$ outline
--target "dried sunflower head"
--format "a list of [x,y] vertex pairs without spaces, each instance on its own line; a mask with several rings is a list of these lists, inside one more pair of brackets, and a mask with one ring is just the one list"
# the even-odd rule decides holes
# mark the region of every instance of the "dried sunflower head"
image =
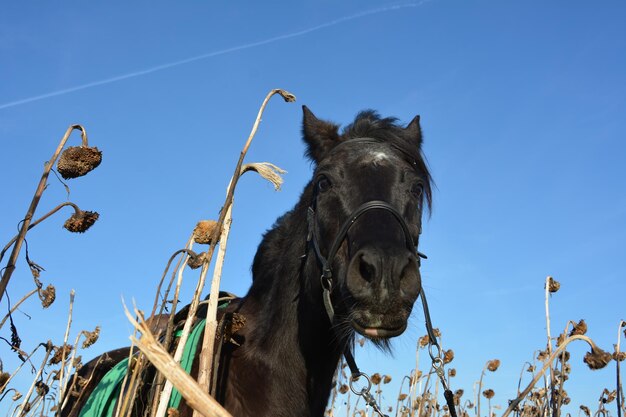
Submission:
[[549,276],[548,279],[548,289],[550,293],[556,293],[560,288],[560,283],[557,281],[552,278],[554,277]]
[[548,355],[547,351],[539,351],[539,352],[537,356],[537,360],[541,361],[545,361],[548,357]]
[[587,417],[589,417],[591,416],[591,412],[589,408],[590,407],[588,407],[584,405],[580,405],[580,408],[584,413]]
[[370,378],[371,381],[373,385],[377,385],[381,383],[382,379],[381,375],[378,373],[374,373]]
[[[10,374],[5,372],[0,372],[0,388],[4,386],[9,379],[10,378]],[[4,390],[0,390],[0,394],[2,391]]]
[[36,382],[35,387],[36,391],[39,396],[43,397],[48,394],[49,390],[50,390],[49,386],[42,381],[41,380]]
[[51,284],[50,284],[43,290],[39,290],[39,296],[42,303],[42,307],[44,308],[48,308],[49,306],[53,304],[56,298],[56,291],[55,287]]
[[456,375],[456,369],[454,368],[452,368],[448,370],[448,376],[451,377],[455,377]]
[[83,233],[89,229],[99,218],[99,214],[95,212],[79,210],[79,211],[74,213],[70,218],[66,220],[63,227],[69,231],[75,233]]
[[500,361],[499,359],[495,359],[487,362],[487,369],[492,372],[495,372],[498,368],[500,365]]
[[383,379],[383,383],[386,384],[388,384],[390,381],[391,383],[392,377],[388,375],[384,375]]
[[625,360],[626,358],[626,352],[621,352],[623,351],[618,352],[616,350],[613,354],[613,359],[618,362],[621,362]]
[[490,399],[494,397],[495,393],[492,389],[487,389],[482,392],[482,393],[485,398]]
[[339,392],[342,394],[346,394],[349,390],[349,386],[345,384],[342,384],[339,388]]
[[208,255],[204,252],[199,253],[201,254],[190,255],[189,260],[188,258],[187,265],[192,269],[196,269],[202,267],[206,260],[206,255]]
[[87,348],[97,342],[97,341],[99,337],[100,330],[100,326],[96,326],[93,332],[84,331],[82,332],[85,337],[85,339],[83,342],[82,347],[83,349]]
[[587,330],[587,326],[584,320],[582,319],[576,324],[575,324],[569,335],[571,336],[576,335],[582,335],[586,334]]
[[566,350],[565,350],[558,356],[558,360],[564,363],[569,361],[570,357],[570,352]]
[[610,353],[604,351],[598,347],[594,348],[592,347],[591,351],[586,354],[584,358],[584,362],[588,365],[590,369],[595,370],[603,368],[611,361],[612,357]]
[[58,161],[57,166],[58,171],[64,179],[71,179],[86,175],[89,172],[99,166],[102,160],[102,152],[96,147],[81,146],[77,147],[69,147],[63,151]]
[[443,361],[445,365],[451,362],[454,358],[454,353],[452,349],[448,349],[450,350],[444,351]]
[[217,226],[217,222],[212,220],[203,220],[198,222],[193,232],[193,237],[196,243],[203,244],[211,244],[212,242],[211,238]]
[[59,363],[61,362],[63,358],[68,358],[69,354],[72,350],[72,346],[68,344],[64,344],[63,346],[55,346],[54,349],[54,353],[50,359],[49,362],[50,365],[54,365]]

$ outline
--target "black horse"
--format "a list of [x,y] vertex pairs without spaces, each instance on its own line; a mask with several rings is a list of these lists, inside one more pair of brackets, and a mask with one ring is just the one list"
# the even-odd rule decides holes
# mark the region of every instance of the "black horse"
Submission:
[[[238,313],[247,322],[221,350],[219,372],[215,396],[233,416],[322,416],[330,396],[334,374],[343,353],[352,349],[356,332],[370,339],[383,348],[387,347],[389,338],[404,333],[413,305],[422,290],[417,246],[420,233],[423,207],[431,204],[431,178],[421,151],[422,138],[418,115],[404,128],[393,118],[381,118],[375,111],[363,111],[340,132],[338,125],[318,119],[304,106],[303,137],[307,147],[307,155],[314,161],[315,172],[295,207],[280,218],[264,236],[254,259],[252,286],[245,297],[230,304],[225,314]],[[94,363],[100,363],[89,383],[84,387],[80,401],[71,400],[62,413],[77,416],[89,392],[106,371],[129,353],[123,349],[108,353],[108,361],[94,360],[78,372],[84,376],[94,372]],[[143,416],[148,401],[149,382],[139,395],[134,415]],[[191,409],[183,402],[179,410],[180,415],[190,415]],[[197,363],[192,370],[192,377],[197,371]]]

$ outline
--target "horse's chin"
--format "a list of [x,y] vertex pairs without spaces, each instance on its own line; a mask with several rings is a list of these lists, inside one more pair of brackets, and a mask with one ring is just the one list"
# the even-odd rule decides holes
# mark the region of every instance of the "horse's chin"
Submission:
[[393,328],[379,327],[367,327],[367,325],[359,324],[357,321],[353,320],[351,322],[352,327],[356,330],[356,332],[372,340],[387,339],[398,336],[404,332],[407,328],[407,324],[405,323],[398,327]]

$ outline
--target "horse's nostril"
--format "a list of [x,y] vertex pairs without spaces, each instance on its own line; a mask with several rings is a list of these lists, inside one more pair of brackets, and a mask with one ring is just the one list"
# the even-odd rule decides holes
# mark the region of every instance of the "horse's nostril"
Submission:
[[360,255],[359,272],[362,278],[367,281],[371,282],[375,279],[376,275],[376,267],[365,259],[364,255]]

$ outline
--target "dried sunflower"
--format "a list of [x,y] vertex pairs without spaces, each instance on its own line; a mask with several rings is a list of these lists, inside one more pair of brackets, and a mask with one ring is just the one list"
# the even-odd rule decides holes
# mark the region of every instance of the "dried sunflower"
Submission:
[[77,147],[69,147],[63,151],[58,161],[57,166],[58,171],[64,179],[71,179],[86,175],[89,172],[99,166],[102,160],[102,152],[96,147],[81,146]]

